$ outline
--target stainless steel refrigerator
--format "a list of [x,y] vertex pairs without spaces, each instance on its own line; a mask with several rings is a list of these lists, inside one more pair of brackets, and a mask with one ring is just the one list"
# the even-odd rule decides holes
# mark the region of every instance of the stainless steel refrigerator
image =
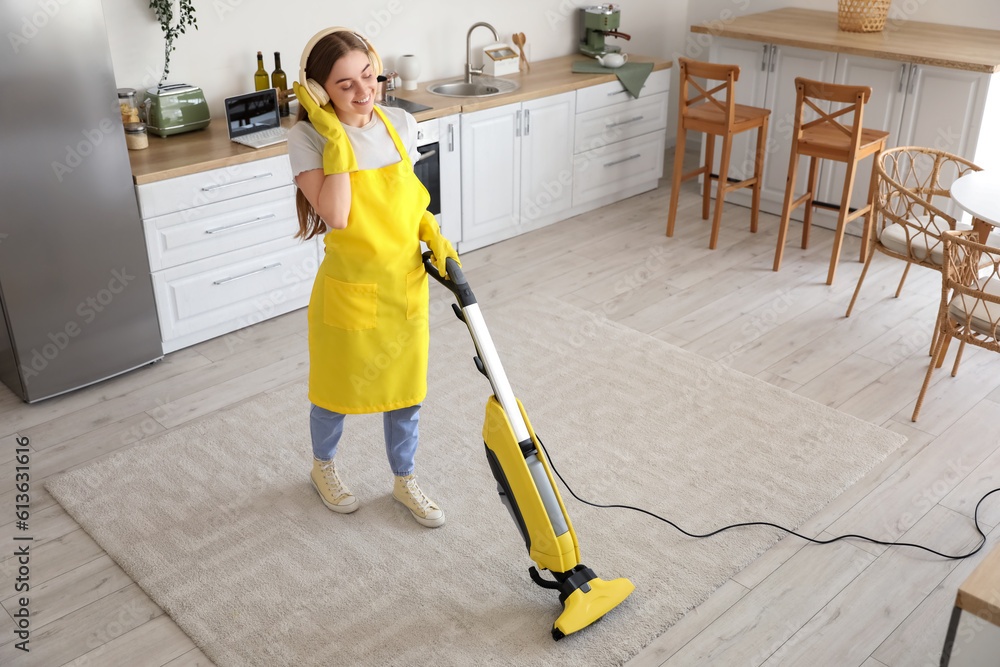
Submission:
[[25,401],[32,402],[70,391],[147,364],[163,356],[149,268],[118,104],[103,9],[100,0],[57,1],[1,0],[0,11],[0,227],[0,380]]

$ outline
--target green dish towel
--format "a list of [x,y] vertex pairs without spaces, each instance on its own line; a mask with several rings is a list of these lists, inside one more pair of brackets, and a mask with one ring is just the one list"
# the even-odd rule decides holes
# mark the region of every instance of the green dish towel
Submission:
[[642,87],[646,79],[653,69],[654,63],[626,63],[618,68],[605,68],[595,61],[580,60],[572,63],[572,73],[589,73],[616,74],[623,85],[634,98],[638,98]]

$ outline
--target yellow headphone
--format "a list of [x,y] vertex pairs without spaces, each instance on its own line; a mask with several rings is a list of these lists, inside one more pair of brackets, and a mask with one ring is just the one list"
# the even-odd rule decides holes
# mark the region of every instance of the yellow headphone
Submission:
[[318,42],[328,35],[338,32],[348,32],[355,36],[363,45],[366,49],[369,60],[379,80],[385,80],[381,77],[383,69],[382,62],[376,50],[361,34],[354,30],[343,27],[332,27],[321,31],[311,38],[304,49],[300,63],[300,75],[299,79],[305,89],[312,99],[321,107],[330,101],[323,84],[307,78],[306,67],[309,55]]

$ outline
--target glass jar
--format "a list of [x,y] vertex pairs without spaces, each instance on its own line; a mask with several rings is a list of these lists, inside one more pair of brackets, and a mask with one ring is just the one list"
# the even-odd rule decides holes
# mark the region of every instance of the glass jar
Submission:
[[120,106],[122,119],[122,123],[136,123],[140,122],[136,93],[135,89],[129,88],[117,88],[118,101]]
[[130,122],[124,124],[125,135],[127,148],[130,150],[140,150],[148,147],[148,137],[145,123],[138,122]]

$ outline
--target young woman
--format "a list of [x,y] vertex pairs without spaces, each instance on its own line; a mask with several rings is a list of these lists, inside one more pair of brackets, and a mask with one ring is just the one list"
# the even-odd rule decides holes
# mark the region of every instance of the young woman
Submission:
[[443,272],[446,257],[458,257],[426,208],[430,197],[413,172],[412,162],[416,157],[416,120],[403,110],[377,107],[374,102],[381,61],[365,38],[348,29],[331,29],[315,37],[303,58],[308,89],[297,82],[294,86],[301,110],[288,138],[289,156],[298,191],[299,236],[307,239],[324,232],[326,254],[317,275],[308,310],[310,362],[309,386],[311,435],[314,459],[311,481],[327,508],[344,514],[357,510],[359,502],[342,481],[333,462],[346,414],[382,412],[387,456],[396,479],[393,494],[422,526],[442,526],[445,513],[419,489],[414,474],[414,459],[418,443],[419,407],[425,396],[428,343],[428,285],[421,258],[420,240],[433,252],[435,265]]

